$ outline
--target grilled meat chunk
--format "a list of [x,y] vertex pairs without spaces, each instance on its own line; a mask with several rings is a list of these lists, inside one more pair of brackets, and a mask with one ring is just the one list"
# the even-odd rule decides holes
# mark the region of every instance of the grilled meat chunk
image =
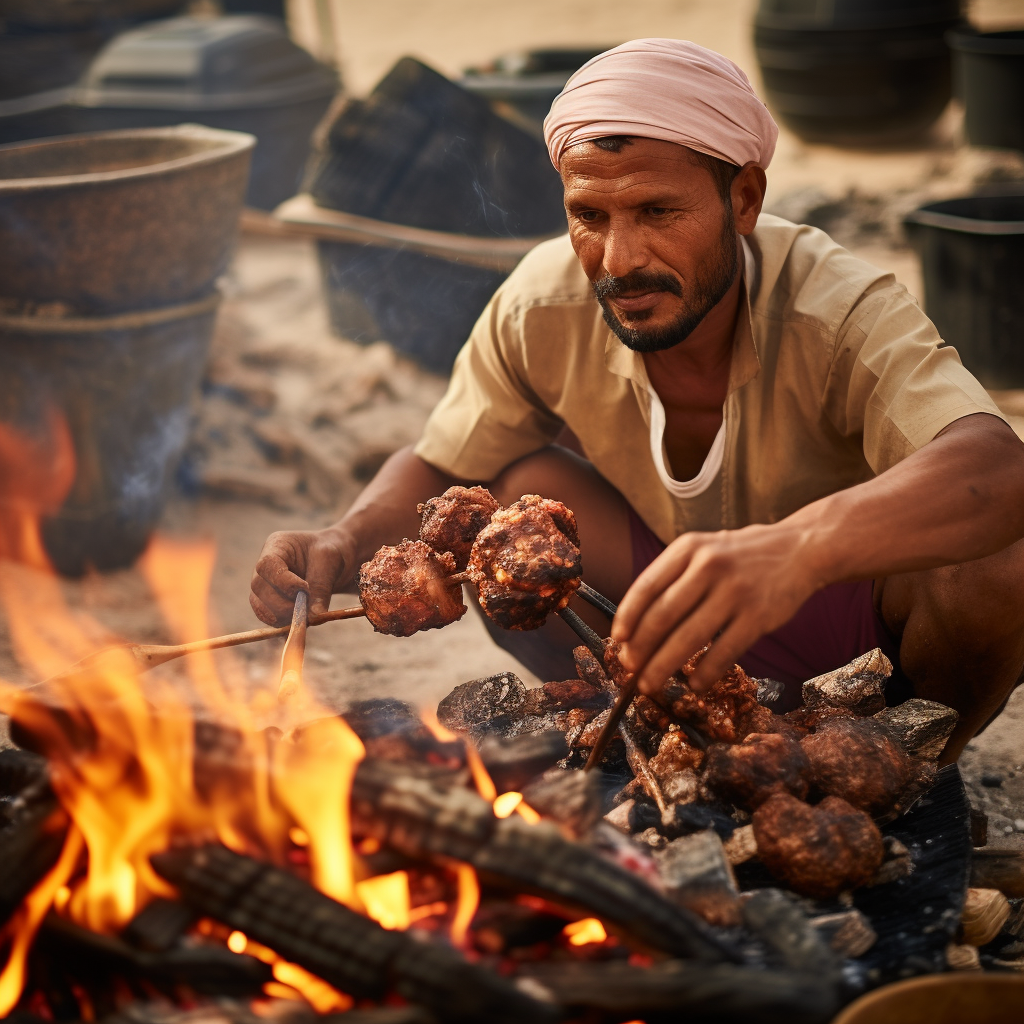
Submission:
[[554,506],[560,521],[571,526],[575,534],[575,521],[568,509],[558,503],[528,495],[507,508],[497,512],[476,538],[468,565],[472,580],[478,585],[480,605],[490,619],[503,628],[514,630],[531,630],[541,627],[549,613],[564,608],[581,583],[582,569],[580,552],[575,542],[561,529],[553,516],[544,506]]
[[476,537],[500,506],[488,490],[479,486],[468,487],[454,486],[447,489],[443,494],[417,506],[417,511],[422,516],[419,537],[437,552],[449,551],[454,555],[456,570],[465,570]]
[[455,558],[450,552],[436,553],[426,542],[405,540],[398,546],[382,546],[370,561],[363,564],[359,574],[360,599],[369,620],[376,631],[396,636],[409,636],[421,630],[443,627],[461,618],[467,609],[462,600],[460,587],[451,585],[447,579],[455,570]]
[[867,883],[873,878],[883,860],[884,850],[881,834],[869,816],[838,797],[830,796],[813,808],[789,793],[775,793],[754,812],[752,821],[759,858],[773,875],[799,894],[823,899]]
[[756,809],[775,792],[788,792],[800,798],[807,797],[808,787],[809,762],[798,740],[791,736],[776,734],[751,734],[738,744],[712,744],[707,751],[703,779],[705,785],[718,797],[746,810]]
[[887,814],[897,806],[904,792],[918,777],[918,763],[908,756],[897,739],[885,725],[872,719],[837,717],[821,722],[814,733],[800,741],[809,762],[810,780],[822,792],[839,797],[875,817]]

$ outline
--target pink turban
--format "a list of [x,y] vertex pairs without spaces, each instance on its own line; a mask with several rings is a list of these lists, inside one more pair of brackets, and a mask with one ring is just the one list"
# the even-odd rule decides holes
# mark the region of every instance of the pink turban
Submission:
[[649,37],[628,42],[592,58],[571,76],[544,121],[544,137],[556,169],[567,147],[577,143],[614,135],[637,136],[673,142],[739,166],[751,161],[766,169],[773,155],[779,129],[742,70],[726,57],[689,41]]

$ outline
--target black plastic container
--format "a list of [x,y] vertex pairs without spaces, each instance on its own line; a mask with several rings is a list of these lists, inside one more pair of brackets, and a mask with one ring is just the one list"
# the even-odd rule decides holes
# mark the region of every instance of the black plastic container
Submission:
[[[311,167],[308,190],[318,206],[301,219],[321,238],[320,257],[333,330],[361,343],[385,340],[433,371],[446,373],[490,296],[536,239],[566,230],[561,184],[541,140],[496,114],[486,101],[408,57],[398,63],[365,101],[348,101],[326,133],[326,147]],[[346,217],[329,216],[340,210]]]
[[895,144],[913,139],[931,125],[947,105],[952,93],[951,57],[944,33],[960,23],[960,0],[761,0],[755,20],[754,42],[769,106],[792,130],[806,140],[846,145]]
[[569,77],[586,62],[614,45],[584,48],[553,48],[516,52],[499,57],[488,67],[467,69],[458,83],[464,88],[486,98],[502,112],[512,111],[521,124],[537,134],[541,134],[543,122],[554,100],[561,91]]
[[1018,195],[979,195],[930,204],[910,213],[905,221],[908,234],[920,257],[923,271],[926,311],[947,343],[956,347],[965,366],[988,388],[1024,388],[1024,188]]
[[974,145],[1024,150],[1024,28],[1013,31],[981,33],[967,30],[950,32],[948,38],[955,55],[956,91],[965,108],[965,130],[968,141]]
[[241,15],[216,18],[178,18],[156,22],[120,35],[97,56],[75,94],[73,118],[76,132],[172,125],[187,122],[250,133],[258,140],[253,156],[246,204],[267,210],[296,193],[308,155],[313,129],[326,111],[338,87],[336,74],[289,40],[280,19]]
[[543,141],[494,113],[485,98],[471,93],[416,60],[405,58],[396,65],[365,100],[349,100],[330,126],[325,148],[313,165],[306,188],[321,206],[396,224],[485,237],[513,237],[541,235],[565,230],[561,181],[552,167]]

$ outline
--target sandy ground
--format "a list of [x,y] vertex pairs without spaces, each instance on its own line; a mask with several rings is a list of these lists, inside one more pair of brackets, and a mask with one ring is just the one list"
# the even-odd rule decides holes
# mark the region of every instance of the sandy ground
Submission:
[[[256,625],[247,603],[248,579],[266,534],[276,529],[317,528],[344,509],[385,454],[414,439],[445,383],[393,355],[386,345],[363,348],[330,336],[321,294],[314,247],[303,241],[243,236],[232,269],[215,339],[205,395],[196,405],[196,423],[180,490],[168,505],[161,531],[174,537],[213,540],[217,550],[210,595],[210,632],[242,630]],[[754,0],[652,0],[630,5],[601,0],[520,0],[515,4],[462,0],[386,0],[373,6],[338,0],[336,30],[340,59],[349,88],[363,93],[404,53],[415,53],[449,74],[515,48],[571,42],[604,44],[642,35],[681,35],[716,48],[753,70],[748,24]],[[917,262],[898,232],[900,215],[927,198],[953,195],[979,180],[1022,173],[1019,161],[959,148],[959,119],[952,109],[923,144],[911,150],[864,153],[804,144],[784,130],[770,176],[769,209],[819,224],[865,259],[895,273],[919,299],[923,292]],[[536,682],[492,643],[472,613],[453,626],[402,640],[374,634],[365,620],[331,624],[310,631],[306,675],[330,709],[369,695],[396,695],[429,707],[460,681],[512,668]],[[963,760],[975,802],[993,813],[993,836],[1024,834],[1024,694],[1019,694],[998,722],[970,746]],[[139,571],[134,569],[62,584],[75,615],[89,615],[97,642],[120,636],[145,643],[173,640]],[[289,714],[274,705],[280,643],[271,641],[217,655],[221,671],[253,695],[263,694],[263,719],[287,724]],[[975,20],[988,26],[1024,19],[1024,0],[984,0],[971,6]],[[5,621],[0,623],[0,678],[26,684],[39,676],[19,665]],[[178,663],[155,671],[154,679],[185,680],[186,667]],[[335,607],[353,603],[352,595],[339,595]]]

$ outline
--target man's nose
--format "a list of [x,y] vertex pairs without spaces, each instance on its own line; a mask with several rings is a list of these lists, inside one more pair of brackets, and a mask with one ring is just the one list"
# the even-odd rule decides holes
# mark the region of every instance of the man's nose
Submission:
[[611,223],[605,237],[602,264],[605,274],[617,278],[625,277],[633,271],[645,268],[649,262],[649,255],[641,232],[633,225],[621,223]]

